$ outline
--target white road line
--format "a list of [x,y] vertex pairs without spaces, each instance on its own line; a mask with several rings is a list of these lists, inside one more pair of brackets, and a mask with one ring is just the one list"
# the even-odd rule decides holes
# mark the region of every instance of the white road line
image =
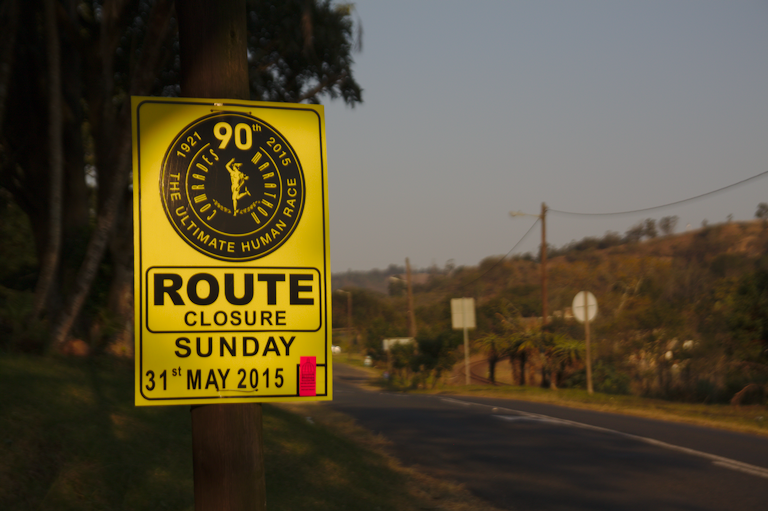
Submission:
[[719,466],[723,467],[764,478],[768,478],[765,469],[755,470],[752,465],[742,466],[743,464],[735,465],[727,462],[721,461],[713,461],[713,464]]
[[448,398],[439,398],[443,401],[464,406],[478,406],[492,408],[494,412],[499,411],[515,413],[520,419],[514,419],[501,415],[493,415],[498,418],[509,421],[520,420],[524,418],[531,420],[539,420],[544,422],[557,423],[587,429],[615,434],[663,448],[711,460],[714,465],[768,479],[768,469],[749,464],[712,454],[671,444],[654,439],[640,436],[615,430],[548,416],[485,404]]
[[489,406],[477,403],[463,401],[450,398],[439,398],[440,401],[456,404],[464,406],[471,406],[475,405],[482,406]]
[[562,423],[562,421],[558,419],[546,419],[538,417],[532,417],[521,415],[514,416],[506,415],[494,415],[494,417],[510,422],[525,421],[533,422],[558,423]]

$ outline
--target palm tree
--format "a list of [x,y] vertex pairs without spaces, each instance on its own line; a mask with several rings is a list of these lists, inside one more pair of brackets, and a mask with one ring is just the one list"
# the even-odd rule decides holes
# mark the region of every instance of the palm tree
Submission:
[[527,360],[532,353],[541,352],[543,347],[542,337],[539,327],[528,331],[519,331],[514,337],[515,354],[520,360],[520,385],[526,385],[526,372],[525,368]]
[[496,317],[500,322],[504,332],[504,339],[502,356],[508,356],[510,360],[510,364],[514,366],[514,360],[518,359],[520,362],[519,385],[523,386],[526,385],[526,365],[529,355],[532,353],[540,351],[541,347],[541,336],[539,328],[528,330],[522,322],[520,313],[516,309],[512,315],[508,309],[511,305],[506,303],[502,312],[497,312]]
[[585,345],[584,341],[574,339],[566,334],[553,334],[550,352],[551,378],[551,388],[556,389],[556,382],[557,374],[562,371],[565,367],[583,359],[585,351]]
[[497,363],[505,354],[505,341],[504,337],[494,333],[490,333],[479,338],[476,342],[483,348],[487,355],[487,359],[489,366],[489,379],[493,385],[495,383],[495,367]]

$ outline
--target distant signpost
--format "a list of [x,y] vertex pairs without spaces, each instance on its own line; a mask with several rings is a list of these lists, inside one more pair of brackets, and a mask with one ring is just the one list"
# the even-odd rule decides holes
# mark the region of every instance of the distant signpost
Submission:
[[594,295],[588,291],[580,291],[574,298],[572,304],[572,311],[575,318],[580,322],[584,323],[585,327],[587,385],[588,393],[593,394],[593,389],[591,367],[591,356],[589,323],[596,317],[598,310],[597,301]]
[[466,385],[470,385],[469,356],[469,352],[468,329],[472,329],[476,328],[475,319],[475,307],[474,298],[458,298],[451,301],[452,325],[454,329],[462,329],[464,334],[465,364],[465,369]]
[[572,304],[572,311],[574,316],[579,322],[584,323],[586,318],[591,322],[596,317],[598,309],[596,298],[590,291],[580,291],[574,298]]

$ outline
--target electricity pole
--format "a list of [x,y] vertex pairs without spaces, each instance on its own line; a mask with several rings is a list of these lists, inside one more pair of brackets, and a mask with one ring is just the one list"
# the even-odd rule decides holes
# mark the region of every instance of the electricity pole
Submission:
[[412,287],[411,267],[408,258],[406,258],[407,293],[408,306],[409,324],[409,333],[411,338],[415,339],[417,334],[415,315],[413,298]]
[[541,275],[542,309],[542,334],[547,322],[548,313],[547,298],[547,253],[546,230],[546,216],[548,208],[544,202],[542,202],[540,215],[536,215],[517,211],[510,212],[510,216],[514,217],[521,216],[532,216],[540,219],[542,224],[541,247]]
[[583,302],[584,300],[585,322],[584,320],[585,328],[586,358],[587,386],[588,394],[593,394],[592,368],[591,367],[591,356],[590,329],[589,322],[590,324],[588,301],[588,294],[584,293]]
[[[512,217],[521,216],[531,216],[539,218],[542,224],[541,247],[541,283],[542,305],[542,314],[541,331],[542,341],[545,341],[546,337],[545,327],[546,327],[548,316],[547,278],[547,253],[546,230],[546,214],[548,209],[545,203],[542,202],[540,215],[536,215],[525,213],[519,211],[509,212]],[[521,383],[524,383],[524,375],[521,375],[522,380]],[[523,373],[521,368],[521,374]]]
[[348,319],[348,326],[349,338],[351,345],[353,342],[352,338],[353,334],[352,313],[352,292],[347,292],[348,301],[347,305]]
[[[263,456],[262,407],[260,403],[218,404],[192,406],[191,411],[193,446],[194,497],[196,511],[228,510],[233,511],[266,511],[266,497]],[[175,0],[179,29],[181,73],[181,95],[187,97],[249,99],[245,0]]]
[[352,292],[341,289],[339,289],[336,291],[347,294],[347,340],[349,345],[348,348],[348,352],[352,351],[353,340],[352,335],[353,330],[352,319]]
[[546,224],[546,215],[547,209],[546,204],[542,202],[540,218],[542,223],[541,259],[541,277],[542,299],[542,335],[544,335],[544,328],[547,323],[548,310],[547,305],[547,272],[546,268],[547,262]]

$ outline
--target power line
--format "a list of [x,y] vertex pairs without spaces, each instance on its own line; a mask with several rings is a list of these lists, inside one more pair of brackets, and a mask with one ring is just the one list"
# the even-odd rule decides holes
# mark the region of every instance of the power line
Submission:
[[[668,207],[688,202],[721,192],[759,178],[768,174],[768,170],[732,184],[692,197],[661,205],[640,209],[616,212],[595,213],[571,212],[547,208],[547,212],[557,213],[562,215],[585,216],[604,216],[621,215],[645,212]],[[533,229],[541,220],[540,216],[517,242],[508,253],[496,262],[493,266],[471,281],[463,285],[459,289],[461,290],[483,278],[492,271],[513,253],[517,248],[527,237]]]
[[768,171],[765,171],[758,174],[740,181],[712,191],[701,194],[696,196],[666,204],[640,209],[616,212],[595,213],[573,212],[564,211],[548,208],[549,212],[565,215],[584,216],[600,216],[623,215],[650,211],[684,203],[702,198],[706,196],[712,195],[740,185],[766,175]]
[[526,232],[516,243],[508,253],[496,262],[493,266],[477,277],[471,281],[459,287],[460,290],[462,290],[468,286],[478,281],[493,270],[513,253],[517,248],[526,238],[536,225],[541,221],[539,217],[531,226]]

